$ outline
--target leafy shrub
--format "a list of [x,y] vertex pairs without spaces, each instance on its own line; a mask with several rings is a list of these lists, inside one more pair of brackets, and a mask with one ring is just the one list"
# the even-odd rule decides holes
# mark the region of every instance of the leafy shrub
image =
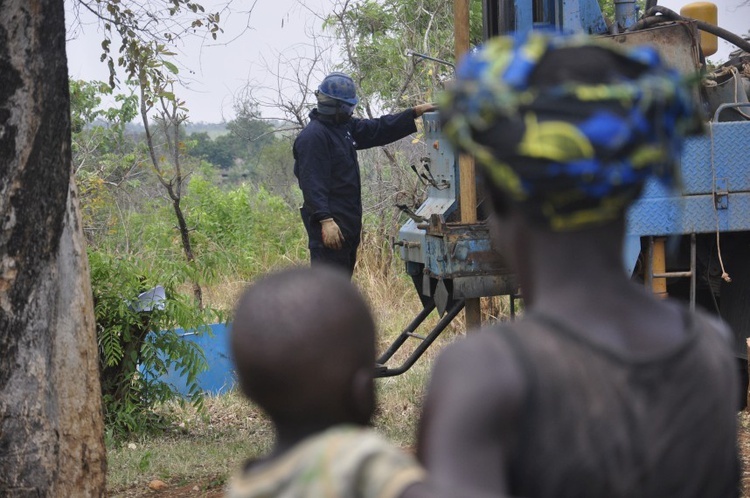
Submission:
[[[305,239],[298,213],[280,197],[246,184],[224,191],[204,179],[217,173],[210,165],[193,157],[183,156],[181,163],[191,178],[182,200],[196,262],[187,264],[172,206],[154,172],[150,170],[144,135],[128,125],[138,113],[138,98],[133,95],[112,95],[103,83],[72,81],[71,87],[72,150],[91,268],[106,420],[109,432],[116,437],[157,427],[160,422],[151,407],[178,395],[174,388],[158,379],[170,369],[182,375],[189,389],[188,401],[200,406],[202,399],[195,378],[207,366],[201,349],[192,342],[182,340],[175,330],[179,328],[206,332],[207,324],[219,321],[219,313],[196,306],[188,290],[194,283],[208,286],[228,280],[240,283],[271,268],[297,262],[303,257]],[[236,143],[244,145],[243,157],[252,159],[255,167],[267,147],[268,172],[282,171],[281,165],[289,164],[289,145],[274,140],[267,125],[249,108],[230,128]],[[162,307],[139,312],[137,295],[160,284],[167,293]],[[284,170],[286,177],[277,187],[289,199],[299,198],[298,192],[284,187],[290,185],[290,171]],[[106,108],[101,105],[104,97],[114,97],[114,105]]]
[[[180,293],[196,280],[206,283],[224,278],[248,279],[271,268],[298,262],[305,257],[305,236],[297,213],[282,198],[247,185],[224,191],[199,175],[191,179],[185,201],[197,265],[187,265],[181,250],[170,207],[160,202],[139,203],[140,210],[122,213],[122,223],[113,225],[109,235],[88,251],[94,295],[107,430],[117,438],[132,433],[158,428],[162,422],[151,409],[155,403],[181,398],[174,388],[158,379],[170,369],[184,376],[190,393],[187,400],[199,407],[203,401],[195,377],[207,367],[202,351],[195,343],[182,340],[175,330],[181,328],[207,333],[206,325],[223,319],[216,310],[201,310],[195,304],[191,295]],[[166,293],[164,308],[140,313],[135,305],[138,295],[157,285],[164,286]]]
[[230,274],[246,279],[275,267],[299,262],[306,257],[306,236],[296,208],[292,208],[279,196],[270,193],[262,187],[257,188],[244,184],[229,190],[223,190],[198,175],[191,180],[186,198],[186,209],[188,213],[188,224],[195,229],[192,235],[197,259],[208,274]]
[[[189,393],[188,401],[200,408],[203,400],[196,376],[206,369],[205,357],[200,347],[189,341],[183,341],[175,329],[191,329],[199,333],[208,333],[207,324],[217,321],[221,317],[215,311],[198,309],[192,301],[192,297],[183,296],[175,289],[188,278],[187,265],[174,264],[167,267],[145,268],[143,264],[131,256],[114,256],[103,251],[89,250],[89,257],[94,298],[105,416],[108,431],[117,438],[135,432],[143,432],[159,426],[161,421],[151,409],[154,404],[173,399],[182,399],[173,386],[161,381],[160,377],[172,368],[185,377]],[[158,284],[165,288],[167,298],[158,306],[153,306],[147,311],[138,309],[137,296]]]

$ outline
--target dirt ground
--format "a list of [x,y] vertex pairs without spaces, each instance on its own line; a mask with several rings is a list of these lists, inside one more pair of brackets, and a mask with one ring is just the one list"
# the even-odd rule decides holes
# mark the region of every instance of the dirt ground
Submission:
[[224,495],[224,480],[217,478],[206,478],[185,485],[183,484],[173,487],[168,484],[167,488],[159,491],[151,490],[146,483],[142,486],[135,486],[123,492],[112,495],[111,498],[140,498],[144,497],[161,498],[179,498],[184,497],[207,498],[222,498]]
[[[175,487],[170,486],[162,491],[155,491],[148,489],[147,485],[132,488],[123,493],[119,493],[115,496],[126,498],[139,498],[143,497],[174,498],[186,497],[207,498],[223,498],[225,482],[223,478],[218,477],[208,478],[193,482],[186,485],[182,484]],[[750,498],[750,413],[741,413],[738,419],[738,445],[742,463],[742,498]]]
[[750,498],[750,414],[744,412],[739,415],[738,423],[738,445],[742,463],[742,498]]

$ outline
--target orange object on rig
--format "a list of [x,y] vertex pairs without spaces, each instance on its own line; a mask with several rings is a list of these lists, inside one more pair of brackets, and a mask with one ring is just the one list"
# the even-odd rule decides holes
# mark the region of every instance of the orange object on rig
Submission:
[[[716,4],[709,2],[700,1],[691,3],[684,6],[680,9],[680,15],[709,23],[718,26],[718,14]],[[705,58],[717,52],[718,46],[718,40],[716,35],[702,31],[700,32],[701,48]]]

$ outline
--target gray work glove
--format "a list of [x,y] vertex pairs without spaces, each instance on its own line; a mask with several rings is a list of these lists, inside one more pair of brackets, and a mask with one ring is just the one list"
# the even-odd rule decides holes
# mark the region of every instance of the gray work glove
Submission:
[[431,103],[424,103],[413,107],[414,112],[416,117],[420,117],[426,112],[431,112],[437,110],[438,107],[437,104]]
[[342,233],[338,225],[333,218],[329,218],[321,220],[323,245],[330,249],[340,250],[343,246],[344,238]]

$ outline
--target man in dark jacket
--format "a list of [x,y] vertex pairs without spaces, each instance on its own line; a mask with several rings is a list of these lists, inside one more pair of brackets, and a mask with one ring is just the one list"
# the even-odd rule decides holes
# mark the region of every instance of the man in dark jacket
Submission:
[[302,219],[309,238],[309,247],[312,264],[322,263],[333,264],[352,274],[356,260],[356,253],[360,240],[362,216],[360,174],[356,151],[391,143],[417,131],[414,120],[424,113],[435,109],[434,104],[422,104],[396,114],[385,115],[377,119],[360,119],[351,116],[358,101],[353,80],[343,73],[335,72],[326,76],[316,91],[318,105],[310,114],[310,121],[295,140],[293,154],[295,159],[294,172],[303,193],[304,203],[301,209]]

